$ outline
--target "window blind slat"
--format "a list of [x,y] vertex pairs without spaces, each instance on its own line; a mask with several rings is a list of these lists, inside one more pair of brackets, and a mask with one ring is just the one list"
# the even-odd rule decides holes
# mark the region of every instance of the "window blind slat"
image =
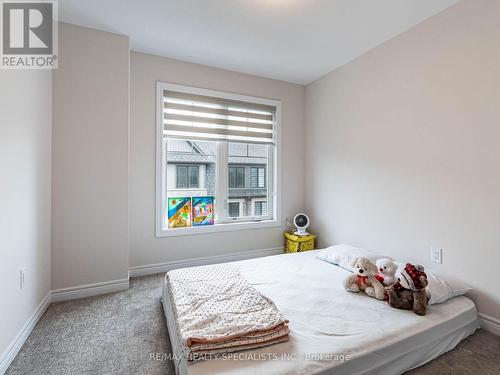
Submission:
[[164,90],[163,107],[164,136],[186,139],[209,140],[228,140],[238,142],[269,144],[274,144],[274,116],[276,108],[272,106],[229,99]]
[[271,114],[275,112],[275,107],[262,104],[254,103],[221,98],[208,96],[185,93],[166,90],[164,90],[164,97],[174,99],[187,101],[196,103],[218,105],[222,106],[236,109],[237,108],[247,110],[251,110],[265,112]]
[[233,126],[244,127],[250,129],[259,129],[272,131],[273,127],[273,124],[258,123],[243,121],[214,118],[207,117],[184,115],[180,114],[164,113],[164,119],[166,120],[181,121],[193,123],[218,124],[216,125]]
[[[172,132],[194,133],[198,136],[202,134],[211,134],[224,136],[243,137],[259,138],[264,141],[268,140],[272,140],[273,136],[272,133],[268,133],[245,131],[231,130],[225,129],[205,127],[196,127],[183,125],[167,124],[165,130],[167,135]],[[195,129],[195,131],[192,130]]]
[[171,109],[192,112],[213,114],[217,115],[238,117],[250,119],[254,120],[259,120],[272,121],[274,117],[270,114],[264,114],[234,110],[227,109],[221,108],[215,108],[199,106],[192,104],[165,102],[163,107],[166,109]]

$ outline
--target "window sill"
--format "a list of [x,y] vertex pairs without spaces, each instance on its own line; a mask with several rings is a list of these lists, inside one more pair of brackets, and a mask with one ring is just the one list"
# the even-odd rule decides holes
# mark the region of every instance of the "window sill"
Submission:
[[250,230],[274,227],[281,227],[281,220],[264,220],[257,222],[243,222],[225,223],[203,226],[160,230],[156,232],[156,237],[160,238],[165,237],[170,237],[186,235],[194,235],[212,233],[243,230]]

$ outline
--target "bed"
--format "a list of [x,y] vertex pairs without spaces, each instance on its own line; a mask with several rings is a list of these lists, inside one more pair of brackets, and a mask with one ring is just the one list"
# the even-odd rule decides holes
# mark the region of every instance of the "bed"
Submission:
[[162,300],[174,356],[175,369],[178,375],[196,375],[219,374],[231,375],[262,374],[385,374],[399,374],[423,364],[450,350],[479,327],[475,305],[471,300],[463,296],[453,298],[443,303],[429,306],[427,316],[420,317],[410,311],[403,311],[391,308],[385,303],[360,294],[348,293],[342,289],[342,280],[350,273],[340,267],[316,259],[317,250],[302,253],[277,255],[232,263],[257,290],[274,301],[278,308],[289,321],[290,341],[258,349],[236,353],[223,358],[197,362],[190,364],[181,356],[182,348],[178,338],[176,324],[168,291],[169,283],[165,282]]

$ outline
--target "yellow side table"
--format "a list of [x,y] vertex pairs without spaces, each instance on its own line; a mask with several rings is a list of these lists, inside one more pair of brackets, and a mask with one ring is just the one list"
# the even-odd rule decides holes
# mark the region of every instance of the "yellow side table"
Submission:
[[294,234],[294,231],[288,231],[284,233],[284,253],[293,253],[306,251],[310,250],[314,250],[316,237],[314,234],[310,234],[303,236],[301,236]]

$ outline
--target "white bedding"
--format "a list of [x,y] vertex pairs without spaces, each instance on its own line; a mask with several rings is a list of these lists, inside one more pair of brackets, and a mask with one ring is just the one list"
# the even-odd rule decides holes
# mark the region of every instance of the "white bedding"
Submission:
[[[336,375],[349,374],[398,374],[424,363],[453,348],[456,344],[479,328],[475,306],[467,297],[457,297],[441,304],[429,306],[427,316],[421,317],[412,312],[393,309],[384,302],[359,294],[348,293],[342,289],[342,280],[349,274],[346,270],[315,258],[317,250],[303,253],[280,255],[243,261],[233,263],[254,287],[274,302],[282,314],[289,320],[290,341],[272,346],[238,353],[240,356],[199,362],[189,365],[180,357],[175,361],[178,374],[191,375],[223,374],[227,375],[266,374],[295,374],[332,373]],[[164,306],[174,354],[181,353],[168,294],[163,292]],[[341,361],[342,356],[349,356],[348,360]]]
[[188,360],[210,359],[211,355],[240,351],[246,349],[266,346],[280,342],[287,341],[289,331],[287,322],[279,312],[273,302],[263,296],[240,274],[239,270],[230,263],[179,269],[168,272],[166,278],[169,286],[170,298],[178,330],[178,335],[183,344]]

